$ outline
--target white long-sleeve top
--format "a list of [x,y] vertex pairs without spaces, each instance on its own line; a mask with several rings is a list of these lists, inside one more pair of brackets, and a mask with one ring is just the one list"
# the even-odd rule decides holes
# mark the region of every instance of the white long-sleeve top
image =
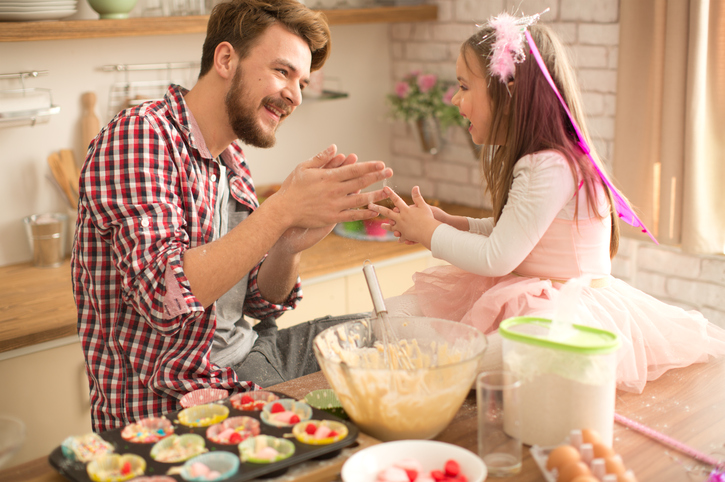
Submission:
[[[431,242],[432,255],[467,271],[486,276],[502,276],[515,271],[519,274],[556,278],[563,276],[567,278],[589,273],[598,276],[607,276],[611,270],[609,255],[610,218],[599,219],[588,210],[586,191],[582,189],[578,197],[578,223],[574,219],[577,201],[575,181],[568,163],[561,153],[554,151],[544,151],[521,157],[514,169],[514,179],[508,200],[497,223],[491,218],[469,218],[469,232],[461,231],[445,223],[434,230]],[[598,191],[597,209],[602,213],[608,213],[608,201],[601,186]]]

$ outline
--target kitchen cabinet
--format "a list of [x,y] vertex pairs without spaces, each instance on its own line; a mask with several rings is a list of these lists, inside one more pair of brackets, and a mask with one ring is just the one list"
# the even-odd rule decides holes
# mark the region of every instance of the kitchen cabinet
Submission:
[[[372,302],[362,270],[362,262],[359,266],[317,277],[302,279],[303,300],[295,310],[286,313],[278,319],[278,327],[283,328],[327,315],[340,315],[373,311]],[[416,272],[446,262],[433,258],[428,250],[422,249],[411,253],[374,263],[376,274],[383,294],[386,298],[399,295],[412,286],[412,275]]]
[[[196,33],[205,33],[209,15],[199,16],[141,17],[120,19],[20,22],[0,22],[0,42],[82,39],[89,38],[166,35]],[[415,5],[411,6],[382,7],[358,9],[323,10],[328,19],[330,25],[432,21],[437,19],[437,5]]]
[[20,450],[11,461],[12,465],[30,460],[49,453],[68,436],[86,433],[91,431],[89,392],[84,359],[80,344],[76,337],[67,338],[55,343],[53,347],[36,351],[29,350],[26,354],[0,360],[0,414],[11,415],[22,420],[26,426],[25,442]]

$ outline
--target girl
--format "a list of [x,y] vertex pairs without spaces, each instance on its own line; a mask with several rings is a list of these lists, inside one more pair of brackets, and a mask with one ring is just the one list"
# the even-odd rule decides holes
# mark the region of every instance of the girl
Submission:
[[[512,316],[535,315],[551,318],[559,290],[568,279],[583,277],[593,280],[582,291],[576,321],[616,332],[623,343],[618,353],[618,388],[641,393],[646,381],[655,379],[667,370],[707,360],[709,355],[725,355],[725,330],[710,323],[699,313],[667,305],[611,276],[611,259],[617,252],[619,236],[616,207],[639,221],[602,172],[595,151],[586,156],[588,136],[584,126],[578,87],[562,45],[547,26],[530,25],[527,32],[534,45],[525,45],[524,31],[535,19],[515,19],[505,14],[492,20],[463,44],[455,67],[459,88],[452,101],[470,122],[469,131],[475,143],[485,145],[482,156],[483,171],[492,199],[494,217],[485,220],[453,216],[427,204],[416,186],[412,191],[413,204],[409,206],[389,188],[385,188],[395,205],[394,211],[378,205],[368,206],[391,220],[385,227],[406,243],[422,243],[435,257],[451,263],[414,274],[414,286],[401,296],[386,301],[391,315],[420,315],[450,319],[475,326],[488,335],[490,344],[486,363],[500,365],[500,339],[496,332],[501,321]],[[529,49],[537,47],[561,100]],[[507,30],[505,22],[517,24]]]

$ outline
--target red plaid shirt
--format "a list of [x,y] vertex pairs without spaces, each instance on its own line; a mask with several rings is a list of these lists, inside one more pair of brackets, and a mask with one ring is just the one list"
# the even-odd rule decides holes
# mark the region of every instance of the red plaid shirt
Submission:
[[[91,145],[81,175],[81,189],[75,242],[71,260],[74,294],[78,312],[78,331],[85,355],[94,430],[98,432],[120,427],[138,419],[179,409],[178,401],[186,392],[205,387],[222,388],[233,392],[256,388],[252,382],[238,381],[232,368],[213,365],[209,359],[215,325],[215,308],[204,309],[192,293],[183,269],[183,254],[188,249],[213,241],[213,219],[220,169],[209,153],[184,101],[185,89],[172,85],[163,100],[120,112],[100,133]],[[241,147],[235,142],[221,156],[230,173],[230,188],[232,196],[251,211],[259,205]],[[293,308],[301,297],[299,281],[283,305],[270,303],[261,297],[256,281],[261,262],[250,272],[244,314],[259,320]]]

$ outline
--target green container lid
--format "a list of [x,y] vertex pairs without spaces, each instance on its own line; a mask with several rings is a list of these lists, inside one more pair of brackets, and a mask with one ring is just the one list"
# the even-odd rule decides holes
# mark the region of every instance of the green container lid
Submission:
[[613,332],[582,325],[572,324],[573,334],[564,340],[556,340],[548,337],[552,322],[548,319],[532,317],[515,317],[502,321],[499,327],[499,334],[506,339],[536,346],[571,352],[584,355],[599,355],[611,353],[618,349],[620,345],[619,337]]

